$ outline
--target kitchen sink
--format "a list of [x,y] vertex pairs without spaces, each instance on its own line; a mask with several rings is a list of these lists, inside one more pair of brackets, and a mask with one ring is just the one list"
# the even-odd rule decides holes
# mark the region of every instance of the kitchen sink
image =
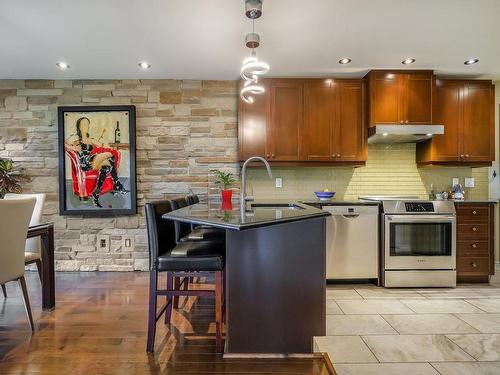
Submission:
[[292,203],[255,203],[250,205],[253,208],[274,209],[279,209],[298,210],[302,210],[306,209],[302,207]]

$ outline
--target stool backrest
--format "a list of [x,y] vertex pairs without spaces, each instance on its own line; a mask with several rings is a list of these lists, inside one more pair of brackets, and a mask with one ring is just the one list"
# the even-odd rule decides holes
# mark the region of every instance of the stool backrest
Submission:
[[186,202],[187,200],[188,205],[192,205],[200,202],[200,200],[198,196],[196,195],[190,195],[186,197]]
[[12,200],[0,199],[0,284],[17,279],[24,274],[25,260],[24,250],[28,228],[35,204],[35,198],[30,198],[26,199],[18,199]]
[[[183,237],[188,235],[191,231],[191,225],[187,223],[183,223],[177,222],[175,224],[177,232],[176,237],[177,235],[177,243]],[[172,200],[171,201],[173,210],[175,210],[183,208],[188,207],[188,203],[186,199],[187,198],[177,198]]]
[[166,200],[150,202],[145,204],[146,223],[147,225],[148,243],[150,259],[150,270],[156,265],[158,256],[168,252],[176,246],[176,242],[174,222],[170,220],[161,219],[163,214],[173,211],[171,201]]

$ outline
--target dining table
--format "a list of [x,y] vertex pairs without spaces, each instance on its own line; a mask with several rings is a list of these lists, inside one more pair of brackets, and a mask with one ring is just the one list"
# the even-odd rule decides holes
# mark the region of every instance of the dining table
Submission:
[[27,237],[28,238],[40,237],[41,241],[41,261],[42,265],[41,270],[42,298],[42,310],[49,311],[55,309],[55,277],[54,254],[54,226],[51,222],[45,224],[33,225],[28,228]]

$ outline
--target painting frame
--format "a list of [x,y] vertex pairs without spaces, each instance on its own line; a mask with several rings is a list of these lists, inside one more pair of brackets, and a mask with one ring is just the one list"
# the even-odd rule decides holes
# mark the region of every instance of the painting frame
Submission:
[[[111,106],[62,106],[58,107],[58,148],[59,170],[59,214],[66,216],[72,215],[83,216],[105,217],[123,215],[133,215],[137,214],[137,201],[136,160],[136,110],[134,105],[113,105]],[[128,113],[128,145],[127,143],[129,173],[127,194],[129,194],[130,202],[129,207],[123,208],[118,208],[98,207],[93,204],[91,208],[80,209],[68,207],[67,200],[68,195],[67,180],[67,157],[66,153],[67,147],[67,136],[65,126],[65,118],[66,114],[78,113],[89,114],[100,114],[104,112],[124,112]],[[106,178],[105,179],[109,177],[109,172]]]

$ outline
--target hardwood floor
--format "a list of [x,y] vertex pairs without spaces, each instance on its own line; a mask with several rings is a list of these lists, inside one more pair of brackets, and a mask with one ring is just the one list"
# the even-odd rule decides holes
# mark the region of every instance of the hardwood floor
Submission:
[[145,350],[146,342],[148,273],[58,273],[56,277],[56,310],[52,312],[41,312],[40,282],[36,273],[28,272],[26,276],[37,331],[31,335],[18,286],[14,283],[7,283],[8,299],[0,298],[0,374],[163,374],[269,374],[326,375],[330,373],[328,364],[321,358],[307,359],[225,359],[215,353],[215,332],[213,300],[193,297],[185,300],[181,297],[180,309],[173,311],[172,331],[159,321],[154,355],[147,355]]

